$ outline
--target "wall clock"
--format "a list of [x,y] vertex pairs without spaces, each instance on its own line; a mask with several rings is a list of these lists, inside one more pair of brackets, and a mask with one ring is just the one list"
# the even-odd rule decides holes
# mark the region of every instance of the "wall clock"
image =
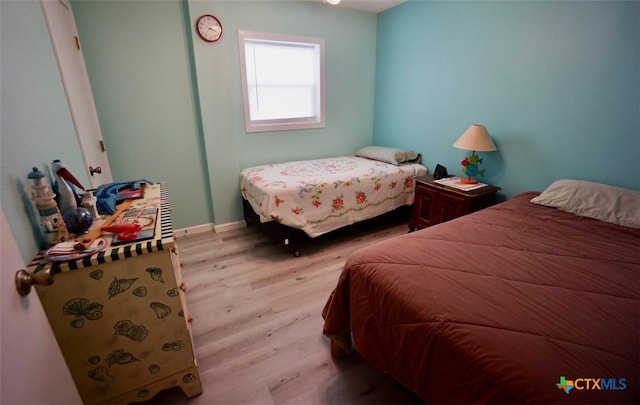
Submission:
[[208,42],[216,42],[221,38],[223,30],[222,25],[218,19],[214,15],[206,14],[199,17],[196,23],[196,29],[200,37],[204,40]]

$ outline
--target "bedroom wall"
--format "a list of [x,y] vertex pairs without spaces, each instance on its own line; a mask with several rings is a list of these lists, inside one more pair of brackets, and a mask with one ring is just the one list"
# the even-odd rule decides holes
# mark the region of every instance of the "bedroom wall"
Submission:
[[[200,14],[211,13],[221,18],[224,29],[223,38],[215,44],[204,43],[191,29],[199,97],[199,106],[203,125],[202,132],[206,147],[216,223],[225,223],[242,218],[239,184],[239,171],[244,168],[265,163],[349,154],[371,142],[373,134],[373,105],[375,70],[375,48],[376,14],[340,9],[321,4],[302,1],[195,1],[189,0],[189,13],[192,27]],[[245,133],[238,50],[237,30],[257,31],[319,37],[325,39],[326,128],[317,129],[254,133]]]
[[[174,208],[174,226],[179,228],[215,222],[221,224],[241,219],[237,178],[239,169],[264,162],[347,153],[370,142],[375,131],[374,143],[413,148],[422,152],[431,171],[438,161],[457,173],[465,153],[450,146],[472,122],[486,123],[500,151],[484,155],[489,181],[500,185],[508,196],[527,189],[541,189],[557,177],[580,177],[640,189],[640,48],[640,2],[440,2],[412,1],[377,15],[304,2],[147,1],[75,1],[73,5],[107,145],[116,179],[148,178],[169,181]],[[39,2],[35,1],[1,1],[2,88],[0,182],[0,201],[26,261],[38,250],[26,176],[33,165],[43,168],[54,158],[61,158],[83,182],[82,162]],[[235,33],[239,28],[324,36],[327,43],[327,128],[305,132],[244,134]],[[192,26],[200,13],[220,14],[226,31],[221,42],[209,45],[194,37]]]
[[467,153],[451,146],[472,123],[484,123],[498,146],[498,152],[483,153],[488,182],[501,186],[506,197],[527,190],[541,190],[556,178],[576,178],[603,182],[640,190],[640,45],[640,3],[635,1],[561,2],[531,2],[411,1],[380,14],[378,22],[378,40],[374,142],[413,148],[423,153],[427,165],[432,171],[436,163],[445,164],[451,173],[461,175],[460,162]]
[[195,109],[196,102],[193,84],[194,80],[189,60],[190,50],[185,23],[186,14],[180,1],[73,1],[72,6],[81,41],[99,118],[115,182],[145,178],[154,181],[164,181],[168,183],[173,212],[172,216],[174,229],[213,222],[212,205],[205,168],[207,164]]
[[[82,184],[88,184],[83,162],[61,80],[40,3],[36,1],[2,1],[0,3],[0,62],[0,83],[2,84],[0,118],[0,203],[25,262],[29,262],[39,249],[42,239],[39,228],[39,218],[31,197],[32,182],[27,177],[33,166],[46,173],[53,159],[61,159]],[[18,269],[6,269],[11,275]]]
[[[73,7],[114,176],[129,179],[144,177],[157,181],[168,181],[173,207],[174,227],[179,228],[211,223],[224,224],[242,220],[242,211],[239,184],[239,171],[245,167],[269,162],[346,154],[370,143],[373,135],[373,103],[375,72],[376,15],[302,1],[173,1],[73,1]],[[244,131],[237,39],[238,29],[324,37],[326,44],[327,127],[322,129],[250,134]],[[213,45],[200,40],[193,28],[198,17],[206,13],[214,14],[222,21],[224,32],[222,39]]]

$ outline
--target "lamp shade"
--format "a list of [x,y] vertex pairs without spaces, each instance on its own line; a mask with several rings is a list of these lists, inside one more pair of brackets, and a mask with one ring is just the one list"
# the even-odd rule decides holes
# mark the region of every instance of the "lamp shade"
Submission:
[[475,151],[494,151],[497,149],[484,125],[474,124],[467,129],[453,145],[455,147],[461,149]]

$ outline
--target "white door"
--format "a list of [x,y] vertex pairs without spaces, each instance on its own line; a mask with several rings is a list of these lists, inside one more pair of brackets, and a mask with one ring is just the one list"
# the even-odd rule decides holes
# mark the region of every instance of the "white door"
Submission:
[[94,101],[70,2],[66,0],[41,0],[43,10],[65,90],[74,126],[83,155],[86,170],[92,189],[113,181]]
[[81,400],[63,358],[36,293],[33,289],[29,295],[21,297],[16,290],[14,278],[17,271],[25,266],[4,214],[0,208],[0,233],[2,240],[0,254],[0,298],[1,316],[0,353],[0,404],[6,405],[73,404],[80,404]]

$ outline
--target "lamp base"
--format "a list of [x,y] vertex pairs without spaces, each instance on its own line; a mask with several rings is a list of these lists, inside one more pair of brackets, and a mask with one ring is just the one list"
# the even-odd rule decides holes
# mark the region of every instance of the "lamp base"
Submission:
[[479,182],[475,179],[471,178],[463,178],[459,181],[463,184],[476,184]]

